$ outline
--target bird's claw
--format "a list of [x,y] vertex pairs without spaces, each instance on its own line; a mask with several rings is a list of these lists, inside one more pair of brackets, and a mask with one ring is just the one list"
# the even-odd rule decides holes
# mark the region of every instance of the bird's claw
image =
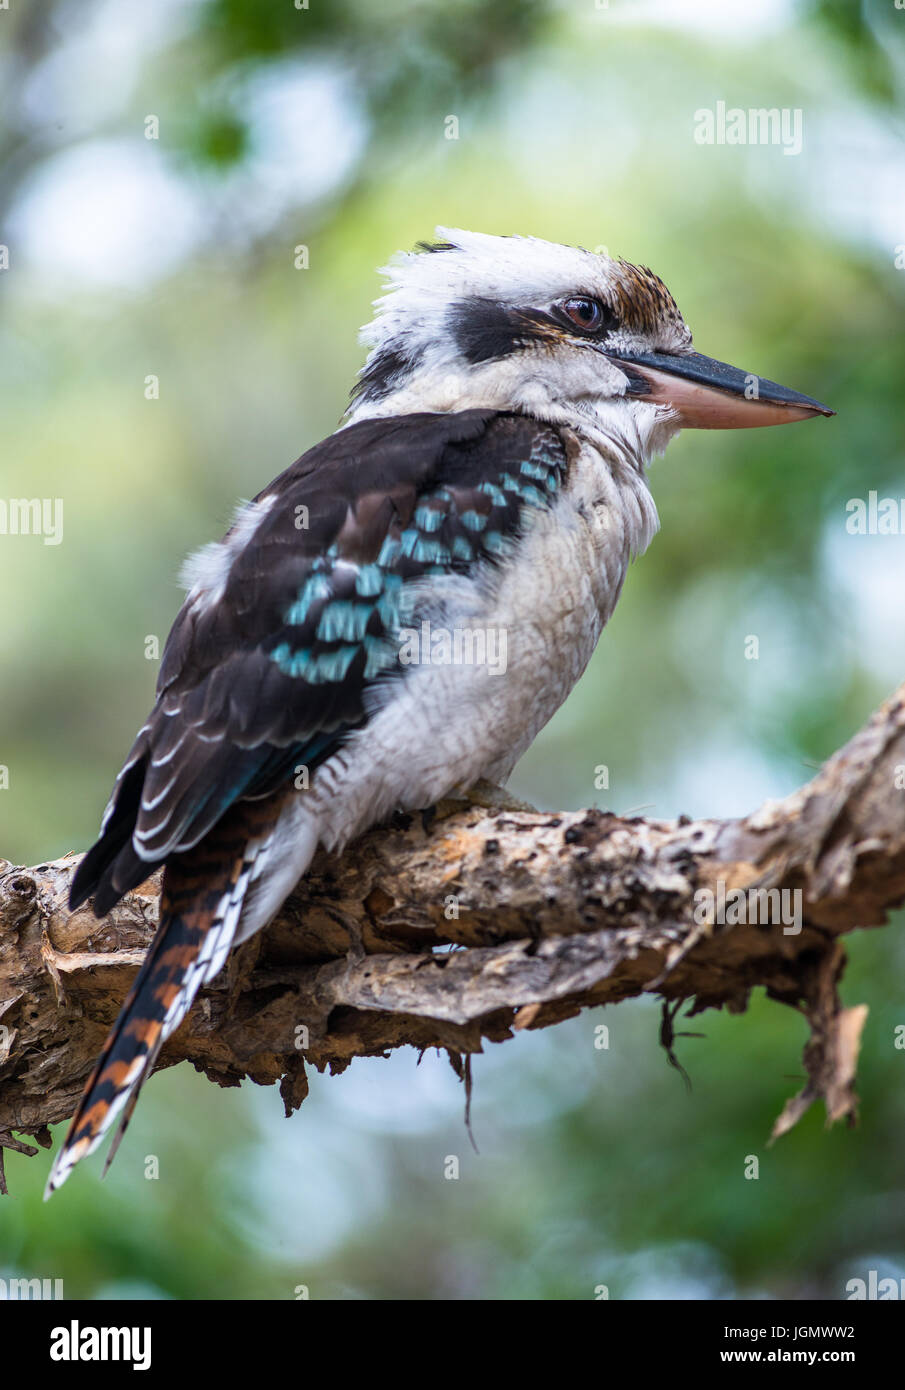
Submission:
[[437,802],[433,809],[436,819],[444,819],[462,810],[465,804],[497,812],[537,812],[536,807],[512,795],[506,788],[485,779],[480,779],[467,788],[457,788],[446,797]]

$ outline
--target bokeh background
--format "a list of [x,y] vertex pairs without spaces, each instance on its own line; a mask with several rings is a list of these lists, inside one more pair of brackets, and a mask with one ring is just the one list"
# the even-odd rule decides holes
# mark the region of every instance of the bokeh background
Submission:
[[[234,507],[335,426],[362,355],[355,337],[378,287],[374,267],[444,224],[600,246],[656,268],[677,296],[702,350],[815,395],[838,409],[837,419],[788,430],[684,435],[652,471],[663,531],[629,577],[621,604],[585,678],[515,773],[514,790],[541,806],[731,816],[798,786],[905,676],[905,538],[847,533],[848,499],[902,494],[905,260],[905,12],[888,0],[454,0],[280,0],[31,0],[0,11],[0,240],[10,251],[0,282],[0,496],[64,499],[64,542],[0,536],[3,649],[0,671],[1,854],[31,864],[90,843],[115,772],[151,700],[158,664],[146,657],[146,637],[164,638],[181,599],[175,576],[185,552],[221,535]],[[304,1284],[316,1298],[587,1299],[604,1283],[614,1298],[842,1297],[848,1277],[905,1273],[905,1056],[893,1043],[904,1014],[902,924],[853,936],[844,999],[871,1005],[859,1077],[864,1113],[858,1130],[827,1132],[816,1109],[772,1150],[764,1144],[774,1117],[800,1082],[804,1021],[757,996],[745,1017],[699,1016],[678,1048],[694,1085],[689,1094],[658,1046],[655,1003],[631,1003],[490,1049],[474,1061],[473,1152],[463,1125],[464,1094],[445,1058],[403,1052],[312,1081],[312,1095],[289,1122],[274,1089],[219,1090],[183,1066],[153,1079],[105,1185],[95,1160],[48,1206],[40,1201],[49,1158],[7,1160],[11,1197],[0,1200],[0,1276],[63,1277],[68,1297],[289,1298]],[[804,147],[697,145],[693,113],[717,105],[801,109]],[[593,1047],[600,1019],[610,1026],[610,1050]],[[459,1181],[444,1178],[446,1156],[460,1157]],[[749,1154],[760,1157],[760,1180],[744,1180]],[[144,1179],[147,1154],[159,1157],[160,1179]],[[609,767],[609,790],[594,788],[597,765]]]

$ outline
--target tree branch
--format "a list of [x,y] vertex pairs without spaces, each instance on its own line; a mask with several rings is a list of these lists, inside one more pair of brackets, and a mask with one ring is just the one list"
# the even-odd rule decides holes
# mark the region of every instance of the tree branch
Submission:
[[[654,821],[593,810],[555,814],[448,804],[371,832],[339,858],[322,853],[269,929],[237,951],[160,1055],[160,1067],[188,1060],[220,1085],[279,1082],[288,1114],[307,1094],[306,1065],[341,1072],[355,1056],[374,1056],[403,1045],[446,1048],[461,1075],[463,1057],[522,1028],[547,1027],[584,1009],[653,991],[668,1002],[660,1037],[671,1053],[673,1015],[680,1001],[743,1012],[752,986],[803,1012],[812,1028],[804,1057],[809,1079],[803,1092],[788,1103],[773,1132],[783,1133],[817,1096],[825,1100],[829,1120],[855,1117],[854,1071],[865,1008],[842,1010],[836,989],[846,959],[838,937],[857,927],[880,926],[905,896],[905,696],[903,686],[808,785],[740,820]],[[91,1066],[156,926],[158,880],[151,878],[99,923],[86,908],[70,914],[64,906],[77,855],[32,868],[15,868],[0,860],[0,1147],[22,1147],[13,1130],[49,1144],[47,1126],[71,1115]],[[734,890],[743,890],[747,921],[733,919]],[[753,899],[758,889],[785,891],[786,898]]]

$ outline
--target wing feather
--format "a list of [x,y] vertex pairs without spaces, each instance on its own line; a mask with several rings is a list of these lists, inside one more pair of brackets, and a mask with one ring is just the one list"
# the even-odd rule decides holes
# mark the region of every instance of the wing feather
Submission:
[[376,680],[405,677],[398,660],[398,628],[416,603],[420,580],[494,565],[519,533],[529,509],[551,502],[566,470],[566,447],[557,431],[525,416],[468,411],[365,421],[338,432],[308,452],[253,500],[218,547],[207,547],[191,572],[197,579],[170,632],[162,660],[156,704],[118,779],[101,838],[81,863],[72,884],[73,907],[95,893],[95,910],[102,913],[162,861],[197,844],[236,799],[264,796],[303,762],[312,769],[367,719],[367,692]]

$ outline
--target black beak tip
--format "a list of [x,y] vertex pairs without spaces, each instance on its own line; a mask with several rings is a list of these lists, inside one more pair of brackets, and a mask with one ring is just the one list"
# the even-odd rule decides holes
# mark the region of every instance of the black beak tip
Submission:
[[762,391],[758,398],[770,404],[799,406],[810,411],[816,416],[831,417],[837,415],[836,411],[813,398],[785,388],[778,388],[775,392],[770,390]]

